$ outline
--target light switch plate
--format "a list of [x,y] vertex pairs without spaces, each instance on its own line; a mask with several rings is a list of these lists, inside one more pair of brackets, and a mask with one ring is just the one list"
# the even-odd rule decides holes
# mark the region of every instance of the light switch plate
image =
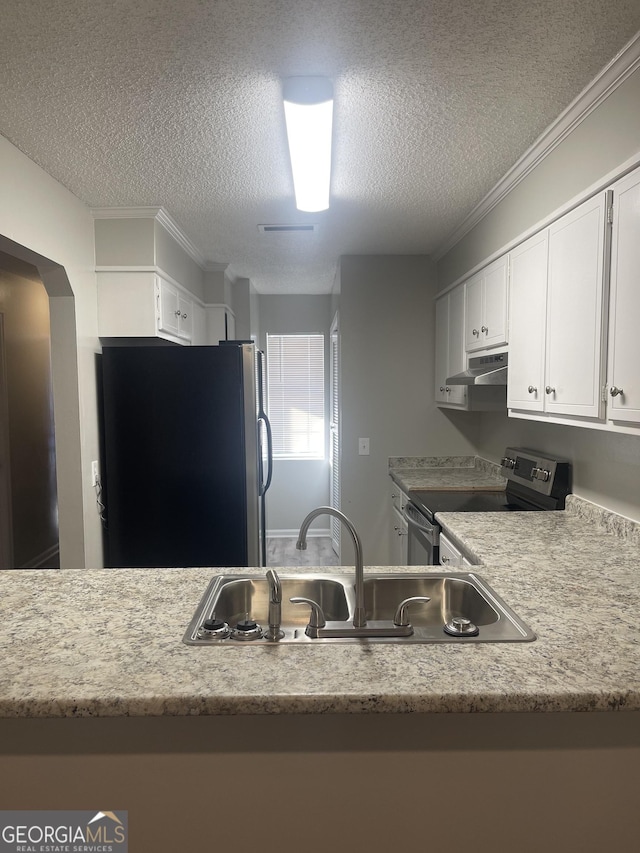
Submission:
[[359,455],[369,455],[370,451],[370,442],[369,438],[359,438],[358,443],[359,451]]

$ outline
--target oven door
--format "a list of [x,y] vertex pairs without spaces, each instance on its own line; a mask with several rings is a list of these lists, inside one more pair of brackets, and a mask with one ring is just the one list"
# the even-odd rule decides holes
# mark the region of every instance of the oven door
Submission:
[[415,504],[408,500],[403,511],[403,515],[408,525],[408,546],[407,565],[439,565],[439,539],[440,527],[427,519]]

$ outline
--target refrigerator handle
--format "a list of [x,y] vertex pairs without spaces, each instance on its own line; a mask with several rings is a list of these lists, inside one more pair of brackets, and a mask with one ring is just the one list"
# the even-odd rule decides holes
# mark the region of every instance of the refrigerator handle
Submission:
[[267,438],[267,459],[268,461],[267,476],[266,482],[260,484],[260,489],[259,493],[262,497],[266,492],[271,484],[273,469],[273,455],[272,432],[270,422],[266,414],[263,412],[259,415],[258,422],[262,421],[265,426]]

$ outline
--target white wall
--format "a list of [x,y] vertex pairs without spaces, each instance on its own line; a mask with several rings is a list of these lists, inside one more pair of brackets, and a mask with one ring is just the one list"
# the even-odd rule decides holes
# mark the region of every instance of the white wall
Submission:
[[102,567],[101,529],[90,478],[92,460],[99,459],[98,444],[95,355],[99,350],[97,331],[97,304],[94,250],[94,225],[91,210],[6,140],[0,136],[0,183],[3,199],[0,209],[0,249],[36,266],[50,297],[55,426],[57,460],[61,566],[70,568]]
[[[341,451],[342,509],[353,521],[362,539],[365,562],[370,565],[387,565],[390,559],[390,514],[388,460],[389,456],[464,455],[474,452],[474,433],[480,423],[478,414],[439,410],[434,403],[434,295],[436,287],[435,264],[426,256],[348,256],[341,259],[340,279],[341,423]],[[370,437],[370,456],[358,456],[358,437]],[[352,550],[343,536],[343,565],[353,559]]]
[[[444,287],[560,207],[640,152],[640,70],[636,70],[558,146],[499,204],[441,260],[438,266],[439,288]],[[574,465],[574,493],[636,520],[640,519],[640,436],[623,435],[582,428],[530,422],[509,417],[505,414],[483,414],[482,427],[474,441],[477,452],[497,462],[506,445],[527,446],[567,457]]]
[[[272,484],[267,494],[267,529],[269,533],[296,530],[308,512],[315,508],[329,503],[329,479],[328,438],[327,434],[325,460],[275,460]],[[327,295],[258,295],[259,313],[260,347],[266,351],[266,334],[325,334],[325,374],[327,378],[325,405],[327,425],[329,414],[328,398],[329,388],[329,335],[331,320],[331,297]],[[312,529],[329,530],[329,518],[321,517],[312,524]]]

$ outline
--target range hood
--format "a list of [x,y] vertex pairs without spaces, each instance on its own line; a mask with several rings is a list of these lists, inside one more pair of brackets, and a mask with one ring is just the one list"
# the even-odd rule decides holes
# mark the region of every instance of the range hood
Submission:
[[479,356],[470,358],[467,370],[446,379],[446,385],[507,385],[507,375],[508,353],[500,353],[495,355]]

